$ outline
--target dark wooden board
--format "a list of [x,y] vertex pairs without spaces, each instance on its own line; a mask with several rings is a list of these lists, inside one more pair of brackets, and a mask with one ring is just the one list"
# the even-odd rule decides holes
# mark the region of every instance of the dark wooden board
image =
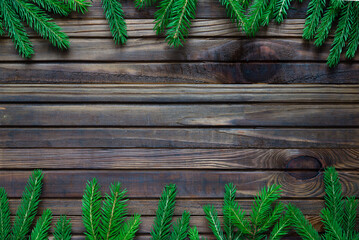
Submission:
[[0,104],[0,126],[4,127],[29,126],[38,127],[55,126],[84,127],[88,126],[135,127],[227,127],[233,126],[250,127],[359,127],[359,104],[324,104],[318,105],[304,104],[234,104],[230,105],[226,104],[191,104],[181,105],[177,104],[165,105],[147,104],[143,105],[137,104],[87,104],[41,104]]
[[[128,194],[130,198],[158,198],[166,184],[173,183],[177,185],[178,193],[177,198],[223,198],[223,188],[226,183],[231,182],[238,186],[237,196],[241,198],[246,197],[252,197],[257,194],[259,190],[265,186],[272,184],[278,184],[282,186],[282,196],[288,198],[319,198],[323,197],[323,189],[322,172],[317,170],[313,171],[293,171],[289,172],[277,171],[225,171],[191,170],[186,171],[176,170],[151,171],[135,170],[84,170],[62,171],[59,170],[55,171],[44,171],[44,188],[42,197],[47,198],[81,198],[86,181],[95,177],[99,180],[99,184],[103,186],[103,190],[107,192],[109,184],[118,181],[122,183],[124,187],[128,189]],[[30,174],[30,171],[0,171],[0,181],[8,192],[9,197],[20,197],[27,178]],[[358,172],[350,171],[345,171],[339,173],[343,187],[344,194],[358,197],[359,189],[359,176]]]
[[305,129],[291,128],[270,128],[244,129],[222,128],[214,129],[210,128],[190,129],[166,128],[154,128],[150,129],[142,128],[4,128],[0,130],[0,148],[142,148],[254,148],[359,148],[359,129],[355,128],[329,129],[303,128]]
[[0,169],[35,169],[39,168],[46,169],[116,169],[181,169],[244,170],[250,169],[273,170],[316,170],[324,168],[328,166],[334,166],[338,169],[359,169],[359,149],[141,149],[138,148],[134,149],[40,149],[0,149]]
[[66,85],[46,84],[0,84],[0,103],[74,103],[78,102],[85,103],[191,103],[209,103],[213,104],[234,103],[326,103],[359,103],[359,87],[355,85],[309,85],[305,84],[297,85],[281,85],[251,84],[233,85],[211,84],[178,84],[164,85],[160,84],[154,85],[140,85],[108,84],[104,85],[100,84],[70,84]]
[[[75,62],[79,61],[92,62],[157,62],[172,61],[181,62],[188,61],[233,62],[243,61],[248,62],[268,61],[273,62],[283,61],[287,62],[292,61],[326,61],[330,47],[330,43],[326,43],[319,51],[314,45],[297,38],[280,39],[272,38],[265,39],[259,38],[252,39],[224,38],[190,38],[182,48],[171,48],[163,39],[145,38],[137,38],[129,39],[125,47],[116,47],[112,39],[104,38],[76,38],[71,40],[71,49],[65,52],[58,51],[47,42],[43,40],[38,40],[33,43],[37,55],[27,62],[48,61],[68,61]],[[15,52],[12,41],[7,39],[1,39],[0,43],[3,47],[0,50],[1,62],[5,62],[12,61],[16,62],[23,61]],[[353,60],[357,61],[359,58],[358,54]],[[343,51],[342,61],[346,60]]]
[[[121,84],[126,83],[173,84],[177,83],[182,84],[194,84],[199,83],[216,84],[220,83],[229,84],[258,83],[267,83],[276,84],[291,83],[295,84],[302,83],[313,84],[317,83],[322,84],[355,84],[359,82],[359,64],[349,64],[341,63],[336,69],[332,70],[324,63],[270,63],[266,62],[254,63],[228,63],[198,62],[188,63],[184,62],[180,63],[164,63],[159,63],[47,63],[25,64],[13,63],[15,64],[0,64],[0,83],[58,83],[56,84],[65,83],[71,84],[78,83],[103,83],[108,84],[119,83]],[[20,59],[13,54],[14,58]]]

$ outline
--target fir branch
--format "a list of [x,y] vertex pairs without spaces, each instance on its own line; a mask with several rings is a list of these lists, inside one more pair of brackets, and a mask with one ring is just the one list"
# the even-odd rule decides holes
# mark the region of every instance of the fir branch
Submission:
[[290,217],[290,221],[296,232],[305,240],[319,240],[321,239],[318,233],[314,228],[304,216],[303,214],[298,208],[291,204],[290,203],[287,207],[288,213]]
[[232,22],[234,22],[239,30],[242,28],[245,29],[246,23],[246,17],[244,13],[244,9],[240,2],[236,0],[220,0],[220,3],[224,6],[225,6],[227,12],[227,16],[231,19]]
[[91,1],[85,0],[65,0],[65,1],[71,10],[74,11],[78,12],[82,14],[86,13],[87,12],[89,7],[91,7]]
[[99,238],[100,211],[101,205],[101,198],[100,185],[99,187],[96,177],[92,181],[88,181],[86,185],[83,197],[82,204],[82,217],[86,232],[85,233],[88,240],[98,240]]
[[14,226],[12,230],[12,240],[23,240],[28,233],[31,225],[36,215],[42,188],[42,183],[43,175],[41,170],[35,170],[32,175],[28,180],[27,184],[23,193],[20,205],[17,210],[15,220]]
[[247,21],[247,25],[245,30],[248,36],[255,36],[255,35],[259,30],[265,11],[267,8],[269,0],[254,0],[252,5],[250,6],[248,11],[250,12],[248,14],[249,16]]
[[355,197],[348,197],[345,202],[344,206],[343,225],[343,230],[345,235],[349,237],[354,235],[356,222],[356,216],[358,205],[358,200],[355,199]]
[[311,0],[308,6],[307,17],[305,21],[305,26],[303,32],[303,38],[308,40],[313,38],[315,34],[321,18],[323,10],[324,10],[326,2],[326,0]]
[[11,0],[2,0],[0,3],[1,4],[0,9],[1,17],[4,21],[4,26],[5,28],[8,32],[9,37],[11,38],[15,45],[15,47],[21,56],[26,58],[30,58],[34,53],[34,51],[31,43],[23,25],[22,24],[19,17],[12,8]]
[[138,231],[139,227],[141,223],[141,216],[137,214],[135,214],[135,215],[123,224],[123,226],[120,231],[119,238],[116,239],[127,240],[133,240],[137,231]]
[[140,9],[145,7],[149,7],[153,5],[158,1],[156,0],[135,0],[135,7]]
[[0,239],[8,239],[8,237],[10,233],[11,226],[10,225],[10,211],[8,201],[8,197],[6,192],[4,188],[0,188]]
[[281,216],[284,210],[284,204],[280,203],[277,203],[274,208],[271,212],[266,219],[257,230],[258,233],[263,233],[265,232],[276,223]]
[[127,40],[127,28],[126,23],[124,19],[124,12],[123,12],[121,3],[117,0],[102,0],[102,6],[105,12],[105,16],[108,21],[113,38],[116,44],[125,44]]
[[339,240],[347,240],[346,236],[344,234],[340,225],[340,221],[339,223],[336,218],[332,216],[332,211],[327,208],[323,208],[325,209],[322,209],[321,214],[322,220],[323,218],[324,227],[328,234],[330,234],[334,239]]
[[27,2],[23,0],[12,0],[14,9],[18,12],[22,20],[26,21],[28,25],[32,28],[42,37],[49,40],[54,46],[60,49],[67,49],[70,43],[69,42],[68,37],[65,33],[61,32],[61,28],[53,22],[50,22],[53,20],[47,14],[35,5],[31,3]]
[[31,0],[42,8],[50,12],[53,12],[57,14],[67,16],[70,12],[70,10],[68,6],[66,5],[64,1],[56,0]]
[[261,21],[261,25],[263,26],[267,26],[272,18],[273,18],[275,11],[277,3],[278,0],[271,0],[268,5],[266,9],[263,14]]
[[269,240],[279,240],[285,235],[289,232],[290,222],[290,217],[287,215],[283,215],[275,225],[273,228],[269,237]]
[[171,222],[173,215],[175,205],[176,191],[176,186],[173,184],[172,184],[165,186],[165,187],[161,196],[156,214],[155,220],[150,233],[151,234],[151,238],[149,239],[156,240],[164,240],[168,238],[170,233]]
[[355,21],[354,16],[355,18],[353,2],[345,2],[341,10],[341,16],[339,20],[337,29],[335,33],[334,40],[329,55],[327,59],[327,63],[329,67],[333,67],[337,65],[339,62],[341,53],[345,45],[350,33],[352,24]]
[[347,47],[346,57],[349,59],[355,58],[354,57],[358,49],[359,43],[359,4],[358,2],[354,2],[353,5],[357,6],[354,9],[354,20],[350,34]]
[[[4,34],[4,29],[3,22],[1,18],[1,11],[0,13],[0,36],[3,36]],[[1,3],[0,5],[0,11],[1,9]]]
[[54,235],[54,239],[57,240],[71,240],[72,235],[71,232],[72,225],[71,224],[71,220],[69,219],[64,215],[61,215],[55,226]]
[[160,9],[159,10],[155,12],[155,23],[154,30],[155,30],[157,35],[161,34],[164,30],[168,23],[171,16],[173,4],[174,4],[175,0],[162,0],[159,5]]
[[110,195],[106,194],[105,200],[103,204],[102,211],[102,219],[99,230],[102,240],[113,240],[118,239],[118,235],[120,234],[120,229],[121,225],[124,220],[127,213],[126,206],[126,202],[127,200],[125,195],[128,190],[121,190],[121,183],[117,183],[110,186]]
[[169,24],[166,26],[168,27],[166,39],[169,45],[176,47],[183,46],[183,42],[188,35],[188,33],[191,24],[191,20],[195,18],[197,0],[176,0],[173,5],[172,11],[174,15],[170,19]]
[[275,20],[278,24],[279,23],[283,22],[284,18],[286,18],[288,9],[289,9],[290,5],[292,0],[276,0],[276,6],[274,16],[275,16]]
[[226,206],[224,210],[224,211],[229,212],[230,212],[230,215],[229,215],[232,219],[233,224],[239,229],[242,234],[248,234],[253,235],[253,233],[251,229],[250,230],[250,225],[246,218],[245,217],[246,214],[244,210],[241,210],[240,206],[236,202],[231,206]]
[[234,205],[235,201],[236,193],[236,187],[231,183],[225,185],[224,202],[223,207],[223,211],[224,231],[226,232],[227,240],[233,240],[235,234],[234,227],[231,220],[231,215],[230,217],[231,212],[229,211],[228,210],[229,207]]
[[198,231],[196,226],[192,227],[194,228],[190,228],[188,232],[189,240],[200,240]]
[[271,185],[271,186],[267,188],[263,188],[260,193],[256,196],[254,202],[250,216],[251,221],[253,229],[253,234],[255,235],[260,227],[261,227],[266,220],[266,219],[270,214],[271,208],[271,204],[275,201],[280,198],[280,192],[281,194],[280,186],[276,185]]
[[317,30],[317,33],[315,37],[316,39],[314,43],[317,47],[321,47],[327,38],[332,27],[332,25],[338,13],[338,9],[334,8],[332,4],[326,11],[319,26]]
[[178,219],[177,223],[173,224],[173,228],[171,236],[169,239],[170,240],[185,240],[187,237],[189,226],[190,219],[190,215],[189,212],[184,211],[181,218],[179,219]]
[[52,218],[52,214],[51,210],[47,209],[46,209],[38,220],[34,228],[31,233],[30,238],[30,240],[46,240],[48,237],[48,231],[49,231]]
[[[217,240],[225,240],[225,238],[223,232],[221,228],[219,218],[218,220],[218,215],[217,211],[214,207],[213,205],[206,205],[203,207],[204,213],[205,211],[206,218],[209,224],[209,227],[212,231]],[[233,214],[229,215],[232,216],[233,216]],[[225,210],[228,211],[229,213],[229,210]]]

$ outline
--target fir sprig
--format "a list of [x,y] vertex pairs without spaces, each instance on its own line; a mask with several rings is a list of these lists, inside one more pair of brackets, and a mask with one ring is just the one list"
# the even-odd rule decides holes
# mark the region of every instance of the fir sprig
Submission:
[[222,230],[221,225],[219,220],[217,211],[214,206],[210,205],[207,205],[203,207],[203,209],[205,213],[207,221],[208,221],[209,227],[212,231],[217,240],[225,240],[224,234]]
[[71,9],[73,11],[79,12],[83,14],[87,12],[89,7],[93,4],[90,3],[93,1],[85,0],[65,0],[70,10]]
[[231,20],[233,22],[236,24],[238,29],[241,30],[241,29],[245,30],[246,23],[246,19],[244,7],[241,5],[239,1],[235,0],[220,0],[220,3],[226,8],[227,14]]
[[48,237],[48,231],[50,228],[50,226],[52,218],[52,214],[51,210],[47,209],[46,209],[38,220],[34,228],[31,233],[30,238],[30,240],[46,240]]
[[281,23],[286,18],[288,9],[289,9],[290,5],[292,0],[277,0],[272,2],[276,2],[275,13],[274,11],[275,20],[277,23]]
[[175,203],[176,193],[177,195],[176,187],[173,183],[169,185],[165,186],[159,202],[157,211],[156,212],[156,216],[150,233],[151,235],[151,239],[154,240],[162,240],[166,239],[170,236],[170,232],[171,222],[173,215],[175,207]]
[[263,17],[267,8],[269,1],[270,0],[253,0],[253,2],[249,7],[248,18],[247,22],[246,29],[245,29],[248,36],[253,36],[258,32],[262,22]]
[[117,0],[102,0],[102,6],[104,10],[106,18],[108,21],[113,38],[116,44],[125,44],[127,40],[127,26],[124,17],[124,12],[123,12],[121,3]]
[[118,239],[125,240],[130,240],[134,239],[135,235],[135,234],[138,230],[141,223],[141,217],[139,214],[135,214],[135,215],[124,223],[123,226],[120,231]]
[[69,219],[64,215],[61,215],[55,226],[54,233],[54,239],[57,240],[71,240],[72,235],[71,232],[72,225],[71,224],[71,220]]
[[172,233],[169,239],[172,240],[182,240],[187,238],[190,220],[190,216],[189,212],[184,211],[181,218],[174,224],[173,223],[173,228]]
[[57,14],[66,16],[67,15],[70,13],[70,9],[65,3],[65,2],[58,0],[32,0],[33,2],[42,8],[50,12],[53,12]]
[[164,30],[168,24],[172,12],[173,4],[176,1],[174,0],[164,0],[160,2],[159,7],[160,8],[159,10],[155,12],[155,23],[154,30],[155,30],[157,35],[161,34]]
[[8,239],[8,237],[10,233],[11,226],[10,225],[10,211],[9,207],[7,194],[4,188],[0,188],[0,239]]
[[318,26],[320,22],[321,17],[325,7],[326,1],[327,0],[311,0],[308,6],[307,17],[305,22],[305,26],[303,32],[303,38],[308,40],[313,38],[315,35]]
[[24,191],[22,195],[21,203],[16,213],[15,222],[12,231],[12,240],[23,240],[28,233],[29,233],[30,227],[36,215],[39,202],[39,198],[41,194],[42,188],[42,183],[43,175],[41,170],[35,170],[32,174],[28,181]]
[[166,39],[169,45],[176,47],[183,46],[183,43],[188,34],[191,24],[191,20],[195,18],[197,0],[176,0],[173,5],[172,10],[173,13],[171,17],[167,26],[168,29],[166,35]]
[[354,57],[358,49],[359,43],[359,4],[357,3],[356,2],[356,7],[354,7],[354,18],[353,16],[354,21],[352,26],[348,42],[348,46],[346,54],[346,56],[349,59],[355,58]]

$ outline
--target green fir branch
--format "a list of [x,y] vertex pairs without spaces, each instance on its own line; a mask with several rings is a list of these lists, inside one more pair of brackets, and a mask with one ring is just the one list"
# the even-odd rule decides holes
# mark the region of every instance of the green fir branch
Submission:
[[83,14],[87,12],[89,7],[93,6],[91,5],[92,1],[86,0],[65,0],[70,10],[78,12],[82,14]]
[[326,0],[311,0],[308,6],[307,15],[303,32],[303,38],[308,40],[312,39],[315,35],[318,26],[324,9],[326,4]]
[[[212,231],[217,240],[225,240],[224,234],[221,228],[220,222],[219,220],[217,211],[213,205],[205,205],[203,208],[204,211],[206,216],[207,222],[208,220],[209,227]],[[233,214],[232,214],[229,216],[233,216]],[[228,209],[227,211],[229,212]]]
[[141,9],[141,8],[153,6],[157,1],[158,0],[135,0],[135,7]]
[[20,18],[17,14],[13,9],[11,0],[2,0],[0,3],[1,4],[0,9],[1,17],[4,22],[4,27],[7,31],[9,36],[15,44],[15,47],[21,56],[25,58],[30,58],[34,53],[34,51],[31,43],[23,25],[20,20]]
[[279,220],[275,225],[272,230],[269,237],[269,240],[279,240],[285,235],[289,232],[290,228],[290,218],[287,213],[287,215],[282,216]]
[[52,12],[61,15],[67,16],[70,12],[70,10],[68,6],[64,1],[58,0],[30,0],[42,8],[50,12]]
[[246,216],[246,212],[240,208],[239,204],[236,202],[231,206],[226,206],[224,210],[225,212],[229,212],[231,219],[233,223],[239,230],[242,234],[248,235],[253,235],[253,233],[250,227],[250,225],[248,221],[245,217]]
[[0,239],[8,239],[10,232],[11,228],[10,223],[10,211],[9,207],[8,198],[7,194],[4,188],[0,188]]
[[272,20],[275,15],[275,11],[277,6],[277,1],[279,0],[271,0],[267,6],[267,7],[264,12],[261,21],[261,26],[267,26],[271,20]]
[[123,226],[120,231],[119,237],[115,239],[128,240],[133,240],[137,231],[138,231],[139,227],[141,223],[141,217],[139,214],[135,214],[135,215],[124,223]]
[[100,187],[95,177],[92,181],[88,181],[86,185],[82,201],[82,217],[85,228],[85,234],[88,240],[96,240],[100,239],[99,236],[100,213],[101,203],[101,196]]
[[[3,36],[4,34],[4,29],[3,22],[1,18],[2,18],[1,13],[0,11],[0,36]],[[1,6],[0,4],[0,8],[1,10]]]
[[68,37],[65,33],[61,32],[61,28],[53,22],[50,22],[53,20],[47,14],[35,5],[31,3],[27,2],[23,0],[12,0],[14,9],[18,12],[22,20],[26,21],[28,25],[32,28],[42,37],[49,40],[54,46],[60,49],[67,49],[70,45]]
[[125,44],[127,40],[127,26],[124,17],[124,12],[123,12],[121,3],[117,0],[102,0],[102,6],[104,10],[106,18],[108,21],[113,38],[116,44]]
[[340,221],[339,223],[336,218],[332,216],[333,212],[327,208],[323,208],[321,212],[321,216],[323,220],[325,230],[327,231],[327,234],[331,235],[332,238],[338,240],[348,240],[342,229],[340,225]]
[[357,2],[356,2],[351,3],[355,6],[354,9],[354,21],[353,23],[348,41],[347,48],[346,57],[349,59],[355,58],[354,57],[358,49],[359,43],[359,3]]
[[30,240],[47,240],[48,238],[48,231],[49,231],[52,218],[52,214],[51,210],[47,209],[46,209],[38,220],[34,228],[31,233],[30,238]]
[[175,206],[175,201],[177,190],[176,192],[176,187],[173,183],[169,185],[165,186],[159,202],[157,211],[156,212],[156,216],[150,234],[151,234],[151,238],[149,239],[156,240],[163,240],[167,239],[170,235],[171,220],[172,220],[174,210]]
[[236,188],[233,183],[229,183],[225,185],[224,201],[223,206],[223,213],[224,231],[226,232],[227,240],[233,240],[235,236],[235,231],[234,226],[231,219],[231,212],[227,210],[227,209],[235,204],[236,192]]
[[187,238],[190,220],[190,216],[189,212],[184,211],[181,218],[179,219],[178,219],[177,223],[173,224],[172,234],[171,235],[169,239],[170,240],[184,240]]
[[257,230],[258,233],[263,233],[265,232],[275,224],[282,215],[282,214],[284,210],[284,204],[283,204],[279,202],[279,203],[276,204],[273,210],[272,209],[270,215],[269,213],[265,220]]
[[325,41],[328,37],[330,31],[332,27],[332,25],[336,18],[339,11],[331,5],[326,11],[318,27],[316,37],[315,35],[316,40],[315,40],[314,44],[318,47],[322,46]]
[[357,216],[358,200],[355,199],[355,197],[348,197],[345,202],[344,207],[343,224],[343,228],[344,234],[348,237],[354,236],[355,232],[356,220]]
[[310,223],[304,216],[303,214],[298,208],[291,204],[289,204],[288,206],[287,204],[287,209],[290,219],[291,224],[294,228],[297,233],[304,239],[302,240],[319,240],[321,239],[318,233]]
[[269,1],[270,0],[253,0],[253,2],[249,7],[248,12],[248,17],[246,26],[245,30],[248,36],[255,36],[255,35],[259,30],[261,23],[262,25],[262,20],[268,5]]
[[287,12],[290,6],[292,0],[276,0],[276,6],[274,15],[275,17],[275,21],[278,23],[282,23],[283,21],[287,16]]
[[235,0],[220,0],[220,3],[224,6],[225,6],[227,12],[227,16],[231,19],[231,21],[235,23],[238,29],[238,30],[243,29],[245,29],[246,25],[246,17],[244,13],[245,11],[243,6],[239,1]]
[[41,170],[35,170],[32,175],[28,180],[27,184],[23,193],[20,205],[17,210],[16,214],[15,221],[12,231],[11,238],[13,240],[21,240],[25,239],[25,236],[29,233],[30,227],[36,215],[39,202],[39,198],[41,194],[42,188],[42,183],[43,175]]
[[155,23],[154,30],[155,30],[157,35],[160,35],[165,29],[168,24],[169,20],[171,16],[173,5],[175,1],[176,0],[162,0],[160,3],[159,7],[160,9],[159,10],[155,12]]
[[71,223],[71,219],[66,219],[68,218],[64,215],[61,215],[55,226],[54,233],[54,239],[57,240],[71,240],[72,235],[71,232],[72,225]]
[[191,25],[191,20],[195,18],[197,0],[176,0],[173,5],[172,11],[173,13],[172,17],[171,17],[167,26],[168,29],[166,35],[166,40],[170,46],[176,47],[183,46],[183,43],[188,35],[189,30]]
[[340,56],[348,38],[350,33],[352,24],[355,20],[354,7],[352,3],[353,2],[345,2],[341,10],[341,16],[339,20],[337,29],[335,33],[334,40],[329,55],[327,59],[327,63],[329,67],[333,67],[337,65],[338,64],[340,60]]
[[102,215],[101,222],[99,230],[102,240],[113,240],[118,239],[120,232],[120,228],[125,218],[127,213],[126,195],[127,189],[121,190],[121,183],[115,183],[110,186],[110,195],[106,194],[102,209]]

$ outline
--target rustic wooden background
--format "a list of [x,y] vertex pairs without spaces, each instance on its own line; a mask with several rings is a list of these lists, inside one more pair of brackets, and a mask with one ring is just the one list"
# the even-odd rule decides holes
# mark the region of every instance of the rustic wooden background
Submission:
[[[225,11],[216,0],[199,0],[197,16],[185,47],[178,49],[170,49],[161,37],[157,38],[152,30],[152,17],[155,9],[136,10],[132,1],[123,1],[129,31],[129,41],[126,47],[115,47],[98,1],[86,16],[73,14],[69,19],[56,19],[71,37],[72,49],[62,54],[32,33],[36,54],[32,60],[24,60],[18,57],[10,40],[1,37],[0,60],[0,184],[6,188],[11,199],[10,206],[14,214],[27,179],[33,168],[42,168],[45,174],[44,189],[40,211],[47,207],[52,209],[57,219],[60,214],[67,214],[72,218],[74,239],[84,239],[81,221],[81,199],[86,180],[96,176],[105,191],[112,181],[121,181],[128,190],[130,199],[129,213],[142,213],[143,222],[137,239],[148,239],[159,197],[165,184],[176,183],[178,187],[176,218],[186,209],[192,213],[191,223],[198,226],[200,233],[212,239],[201,208],[204,204],[213,203],[220,211],[225,183],[232,182],[238,186],[237,195],[245,210],[249,210],[253,195],[266,185],[274,183],[283,185],[283,201],[293,203],[301,208],[318,230],[323,230],[318,213],[323,205],[322,169],[332,164],[339,170],[345,194],[359,196],[359,84],[359,71],[358,56],[351,62],[344,61],[336,68],[331,70],[324,64],[330,45],[317,49],[301,38],[307,2],[303,4],[295,3],[289,13],[289,19],[280,26],[274,24],[260,32],[256,39],[246,39],[225,16]],[[290,240],[297,237],[292,233]]]

